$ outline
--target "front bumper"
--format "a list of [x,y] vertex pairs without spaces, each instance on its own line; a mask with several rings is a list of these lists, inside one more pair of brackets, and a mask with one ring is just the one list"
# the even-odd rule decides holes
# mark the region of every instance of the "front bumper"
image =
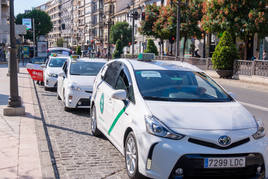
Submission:
[[53,77],[45,77],[44,86],[48,88],[56,88],[57,86],[57,78]]
[[[264,173],[264,161],[262,155],[258,153],[245,153],[241,154],[188,154],[184,155],[178,160],[173,169],[169,177],[170,178],[175,178],[176,176],[175,172],[177,168],[183,169],[183,176],[188,177],[196,177],[211,178],[220,177],[224,178],[229,177],[245,179],[248,178],[253,178],[260,177],[262,172],[263,173]],[[215,158],[213,157],[220,158],[245,157],[246,159],[246,167],[242,168],[216,168],[218,169],[213,168],[207,169],[209,168],[204,168],[204,162],[206,158]],[[256,172],[258,167],[261,167],[263,170],[261,171],[260,169],[260,174],[255,174],[258,172]]]
[[[194,177],[198,176],[198,178],[218,177],[220,176],[225,177],[240,175],[236,178],[240,176],[244,179],[253,174],[257,172],[257,167],[262,166],[265,177],[268,178],[268,139],[264,138],[257,140],[250,138],[250,141],[244,144],[225,150],[217,149],[192,143],[188,141],[189,137],[186,137],[181,140],[173,140],[154,136],[146,133],[137,134],[138,147],[139,151],[139,171],[147,177],[163,179],[168,178],[174,178],[173,173],[177,168],[182,168],[185,176]],[[220,157],[230,157],[241,156],[246,157],[246,167],[244,168],[211,169],[204,169],[204,158],[208,157],[208,156],[213,158]],[[255,158],[251,158],[254,154]]]
[[[91,94],[90,92],[82,91],[76,91],[68,89],[66,92],[66,101],[67,99],[66,103],[65,101],[66,107],[71,108],[90,108],[90,102]],[[71,100],[70,98],[71,95]]]

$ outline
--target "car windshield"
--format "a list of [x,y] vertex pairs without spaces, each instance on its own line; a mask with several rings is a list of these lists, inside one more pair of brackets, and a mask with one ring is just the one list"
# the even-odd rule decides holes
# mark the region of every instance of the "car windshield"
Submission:
[[51,58],[49,63],[49,67],[62,67],[64,63],[67,59],[68,58]]
[[101,62],[72,62],[70,69],[70,74],[73,75],[92,76],[96,76],[105,63]]
[[226,102],[234,100],[219,86],[210,78],[203,73],[199,72],[186,71],[168,70],[136,70],[135,73],[136,78],[139,89],[144,99],[148,100],[175,101],[184,101],[213,102]]

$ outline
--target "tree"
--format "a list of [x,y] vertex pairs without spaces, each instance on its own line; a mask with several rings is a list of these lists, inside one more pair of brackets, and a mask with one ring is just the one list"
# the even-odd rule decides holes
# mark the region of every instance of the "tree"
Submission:
[[121,40],[119,38],[116,42],[116,46],[115,50],[113,54],[113,58],[120,58],[122,53],[123,53],[123,49]]
[[[16,17],[16,19],[15,23],[18,24],[22,24],[22,19],[25,18],[29,18],[34,19],[35,25],[35,30],[36,38],[37,38],[41,35],[46,35],[52,30],[53,26],[52,22],[50,17],[46,12],[35,9],[28,13],[20,14],[19,13]],[[28,30],[26,35],[25,36],[26,40],[27,39],[33,40],[33,37],[32,30]]]
[[131,42],[132,32],[131,28],[130,28],[128,23],[126,22],[117,22],[116,24],[111,27],[110,39],[111,43],[116,44],[118,39],[120,39],[122,47],[128,46],[128,43]]
[[[163,40],[167,40],[171,37],[175,37],[176,35],[176,8],[170,5],[166,5],[168,6],[162,6],[159,10],[159,15],[154,23],[153,30],[156,35],[156,37],[160,39],[162,45],[163,47]],[[163,52],[162,50],[161,55]]]
[[149,38],[146,50],[143,52],[148,53],[155,53],[153,54],[158,55],[157,47],[156,47],[154,42],[151,38],[150,40]]
[[247,57],[248,43],[248,39],[253,37],[255,33],[258,33],[259,38],[262,38],[268,35],[268,10],[266,7],[266,0],[211,0],[203,3],[203,11],[204,15],[201,22],[202,28],[208,32],[213,33],[221,34],[226,30],[230,32],[235,43],[236,36],[237,37],[244,41],[245,46],[244,53]]
[[[187,39],[193,37],[197,38],[201,38],[201,30],[199,26],[199,23],[202,17],[202,4],[203,0],[186,0],[185,2],[181,3],[180,7],[181,9],[181,24],[180,33],[181,37],[184,37],[184,41],[183,56],[185,53],[185,47]],[[161,7],[159,11],[159,15],[153,27],[153,31],[159,35],[157,36],[161,39],[165,39],[173,42],[172,37],[176,37],[176,32],[177,18],[176,16],[177,12],[177,7],[173,4],[177,4],[176,3],[175,1],[172,5],[169,5]]]
[[154,5],[147,5],[145,9],[144,16],[145,14],[145,19],[141,21],[141,27],[139,28],[139,32],[144,35],[148,36],[152,36],[156,38],[158,38],[158,34],[154,31],[153,32],[152,26],[153,28],[154,24],[158,18],[159,16],[159,9],[160,9],[158,5],[152,4]]
[[57,43],[56,41],[57,47],[63,47],[64,39],[62,38],[57,39]]
[[77,46],[76,49],[76,53],[77,55],[81,55],[82,54],[81,51],[81,46]]
[[231,35],[232,34],[227,31],[225,31],[222,36],[218,45],[217,45],[212,57],[213,68],[215,69],[222,70],[233,70],[233,65],[234,61],[238,56],[237,50],[234,43],[233,44],[233,39]]

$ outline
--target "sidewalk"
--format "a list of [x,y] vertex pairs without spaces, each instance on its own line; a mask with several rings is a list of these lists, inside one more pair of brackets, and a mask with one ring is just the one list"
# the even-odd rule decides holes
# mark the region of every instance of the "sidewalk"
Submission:
[[18,117],[9,117],[3,116],[3,108],[7,105],[9,93],[9,77],[6,76],[7,72],[7,68],[1,65],[0,68],[0,142],[0,178],[42,178],[42,174],[41,167],[39,151],[38,146],[37,134],[35,126],[35,120],[39,120],[35,116],[34,107],[33,98],[32,91],[33,85],[29,75],[25,68],[20,68],[20,74],[18,74],[19,88],[19,94],[22,98],[23,104],[25,107],[26,115]]
[[[235,80],[238,81],[254,84],[259,85],[266,85],[267,87],[268,83],[268,77],[260,76],[253,75],[255,76],[253,76],[239,75],[235,77]],[[215,72],[217,71],[210,70],[206,70],[208,71],[205,71],[208,75],[214,78],[215,78],[219,79],[219,75]]]

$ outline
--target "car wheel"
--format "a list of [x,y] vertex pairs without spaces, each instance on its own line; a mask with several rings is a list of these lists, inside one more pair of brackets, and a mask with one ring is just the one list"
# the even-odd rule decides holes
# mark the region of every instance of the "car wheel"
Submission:
[[68,112],[72,111],[70,110],[72,109],[65,106],[64,107],[64,111]]
[[138,152],[136,140],[133,132],[130,132],[127,137],[125,143],[125,148],[124,146],[125,154],[125,162],[128,176],[132,179],[136,179],[143,178],[143,176],[139,173],[138,166]]
[[91,118],[91,131],[93,135],[97,137],[100,136],[101,136],[101,131],[98,129],[97,124],[97,119],[95,106],[92,107]]

